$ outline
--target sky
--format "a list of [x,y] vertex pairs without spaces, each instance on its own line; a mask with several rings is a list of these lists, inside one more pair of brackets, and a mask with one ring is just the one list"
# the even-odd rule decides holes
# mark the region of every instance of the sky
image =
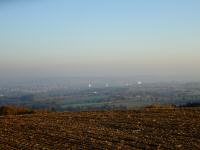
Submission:
[[172,80],[180,79],[191,80],[200,80],[200,1],[198,0],[168,0],[166,1],[156,0],[83,0],[5,0],[0,0],[0,77],[32,77],[79,76],[150,76],[168,78]]

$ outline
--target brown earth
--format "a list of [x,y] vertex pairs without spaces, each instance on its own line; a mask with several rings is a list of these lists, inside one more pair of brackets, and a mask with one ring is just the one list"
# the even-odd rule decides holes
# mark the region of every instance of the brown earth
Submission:
[[183,109],[178,108],[168,109],[149,109],[122,111],[113,111],[81,112],[71,113],[67,112],[63,113],[49,113],[12,116],[0,116],[0,150],[7,149],[5,150],[20,149],[26,150],[33,149],[53,149],[63,150],[66,149],[124,149],[122,150],[131,149],[183,149],[190,150],[200,149],[200,109]]

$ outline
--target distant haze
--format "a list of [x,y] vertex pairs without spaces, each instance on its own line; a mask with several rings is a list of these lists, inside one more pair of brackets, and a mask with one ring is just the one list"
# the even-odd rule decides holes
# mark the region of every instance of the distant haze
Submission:
[[132,78],[140,76],[150,80],[156,79],[165,80],[177,80],[200,81],[200,1],[196,0],[169,0],[165,1],[155,0],[141,0],[137,1],[133,0],[101,0],[97,1],[93,0],[55,0],[35,0],[31,1],[19,0],[4,0],[0,2],[0,78],[49,77],[91,77],[128,77]]

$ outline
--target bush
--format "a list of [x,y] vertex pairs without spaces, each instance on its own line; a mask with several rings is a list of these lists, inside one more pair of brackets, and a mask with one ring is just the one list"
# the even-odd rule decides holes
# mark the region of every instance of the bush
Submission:
[[182,107],[200,107],[200,101],[199,103],[197,102],[189,102],[191,103],[186,103],[186,104],[179,106]]
[[0,109],[0,115],[17,115],[28,114],[32,114],[35,112],[32,110],[30,110],[26,108],[13,106],[9,105],[5,105],[7,106],[1,106]]
[[147,109],[172,109],[176,108],[176,106],[171,104],[162,105],[160,104],[151,104],[153,105],[149,105],[144,108]]

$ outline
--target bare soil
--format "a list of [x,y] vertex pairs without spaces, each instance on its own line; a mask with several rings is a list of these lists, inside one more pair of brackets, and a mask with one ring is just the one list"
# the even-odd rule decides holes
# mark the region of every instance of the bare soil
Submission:
[[173,108],[175,109],[147,109],[123,111],[104,111],[82,112],[77,112],[73,113],[69,112],[61,113],[54,113],[22,115],[14,116],[15,115],[7,116],[0,116],[0,150],[6,150],[19,149],[23,150],[36,149],[34,150],[56,149],[60,150],[69,149],[121,149],[125,150],[132,149],[180,149],[191,150],[200,149],[200,109]]

